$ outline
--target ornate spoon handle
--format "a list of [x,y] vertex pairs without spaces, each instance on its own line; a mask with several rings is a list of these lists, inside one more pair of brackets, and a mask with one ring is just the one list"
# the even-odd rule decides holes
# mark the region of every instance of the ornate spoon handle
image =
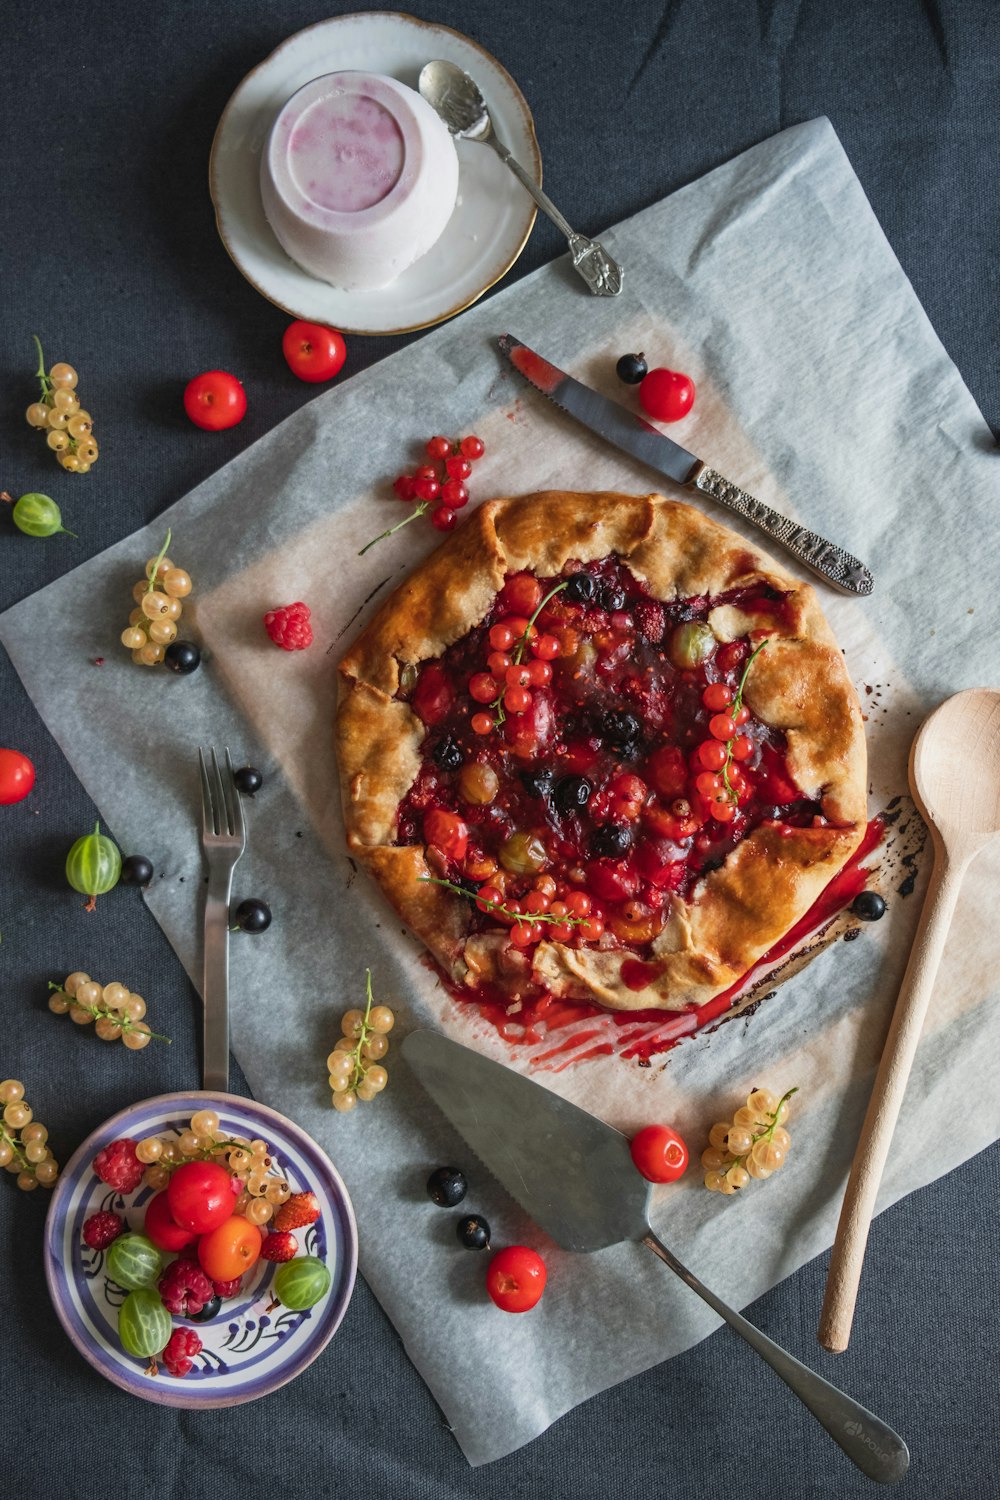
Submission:
[[576,233],[548,196],[537,185],[514,158],[509,150],[492,134],[487,141],[541,208],[567,238],[574,268],[587,284],[593,295],[613,296],[621,293],[624,270],[607,253],[599,243]]
[[871,573],[863,563],[840,547],[775,511],[706,465],[701,464],[692,472],[687,482],[744,518],[781,545],[807,567],[847,593],[865,597],[873,591],[874,582]]

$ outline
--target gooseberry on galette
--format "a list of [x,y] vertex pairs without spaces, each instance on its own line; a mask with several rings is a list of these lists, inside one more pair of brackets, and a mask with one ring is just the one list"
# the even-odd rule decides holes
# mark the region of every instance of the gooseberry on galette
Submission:
[[661,497],[552,491],[486,503],[387,600],[342,662],[336,737],[348,847],[430,951],[456,993],[489,993],[514,1003],[544,993],[624,1011],[696,1009],[730,987],[799,920],[860,844],[866,825],[866,755],[860,708],[840,651],[809,586],[693,507]]

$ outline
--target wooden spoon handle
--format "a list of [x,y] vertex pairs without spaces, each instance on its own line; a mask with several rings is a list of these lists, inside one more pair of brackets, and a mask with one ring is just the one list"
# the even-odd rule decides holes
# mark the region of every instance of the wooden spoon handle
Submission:
[[888,1152],[917,1047],[953,913],[967,858],[952,860],[945,849],[939,848],[915,939],[893,1015],[850,1174],[833,1249],[818,1332],[819,1343],[831,1352],[842,1352],[848,1345],[869,1229]]

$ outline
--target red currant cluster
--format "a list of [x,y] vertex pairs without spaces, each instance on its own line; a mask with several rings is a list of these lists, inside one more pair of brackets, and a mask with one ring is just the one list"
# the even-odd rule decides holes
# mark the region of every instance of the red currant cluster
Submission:
[[719,682],[708,685],[703,691],[702,702],[712,714],[708,726],[711,737],[697,746],[694,758],[702,768],[695,780],[696,789],[707,800],[710,817],[721,823],[729,823],[736,815],[740,799],[749,789],[738,763],[747,760],[753,753],[753,743],[747,735],[738,732],[751,716],[742,700],[745,683],[752,663],[767,643],[763,641],[747,660],[736,694],[727,684]]
[[478,436],[472,435],[454,441],[436,434],[426,442],[425,451],[429,462],[416,468],[413,473],[399,474],[392,484],[396,498],[407,504],[415,503],[413,511],[403,520],[370,541],[359,551],[361,556],[379,541],[390,536],[414,519],[430,510],[432,525],[440,531],[447,532],[453,529],[457,521],[457,512],[468,503],[469,493],[465,482],[471,474],[472,464],[483,456],[486,447]]
[[[470,696],[477,702],[488,706],[489,711],[473,714],[470,727],[478,734],[487,735],[504,722],[506,710],[513,714],[525,714],[532,706],[531,687],[547,687],[552,681],[552,661],[560,655],[560,643],[555,635],[538,632],[534,621],[552,597],[566,587],[565,583],[559,585],[543,598],[540,583],[528,573],[510,579],[505,587],[505,603],[525,613],[507,615],[491,627],[487,638],[491,650],[486,662],[487,670],[471,675],[468,686]],[[529,652],[532,660],[524,660]]]

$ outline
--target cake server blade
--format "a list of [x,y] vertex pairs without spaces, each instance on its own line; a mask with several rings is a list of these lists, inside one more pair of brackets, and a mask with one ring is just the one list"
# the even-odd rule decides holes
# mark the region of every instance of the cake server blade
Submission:
[[526,380],[584,426],[660,474],[685,487],[692,488],[726,506],[783,547],[803,565],[845,593],[863,596],[871,593],[875,582],[866,566],[842,548],[768,507],[639,417],[564,372],[508,333],[498,337],[498,348]]
[[[520,1074],[436,1033],[416,1029],[405,1038],[400,1049],[405,1060],[436,1105],[498,1181],[552,1239],[566,1250],[596,1251],[624,1240],[639,1240],[724,1319],[761,1356],[812,1413],[853,1463],[871,1478],[884,1483],[896,1482],[907,1471],[909,1456],[905,1443],[886,1423],[775,1344],[700,1282],[653,1233],[647,1220],[651,1188],[632,1165],[627,1138],[600,1119]],[[787,1420],[778,1408],[777,1420]]]

